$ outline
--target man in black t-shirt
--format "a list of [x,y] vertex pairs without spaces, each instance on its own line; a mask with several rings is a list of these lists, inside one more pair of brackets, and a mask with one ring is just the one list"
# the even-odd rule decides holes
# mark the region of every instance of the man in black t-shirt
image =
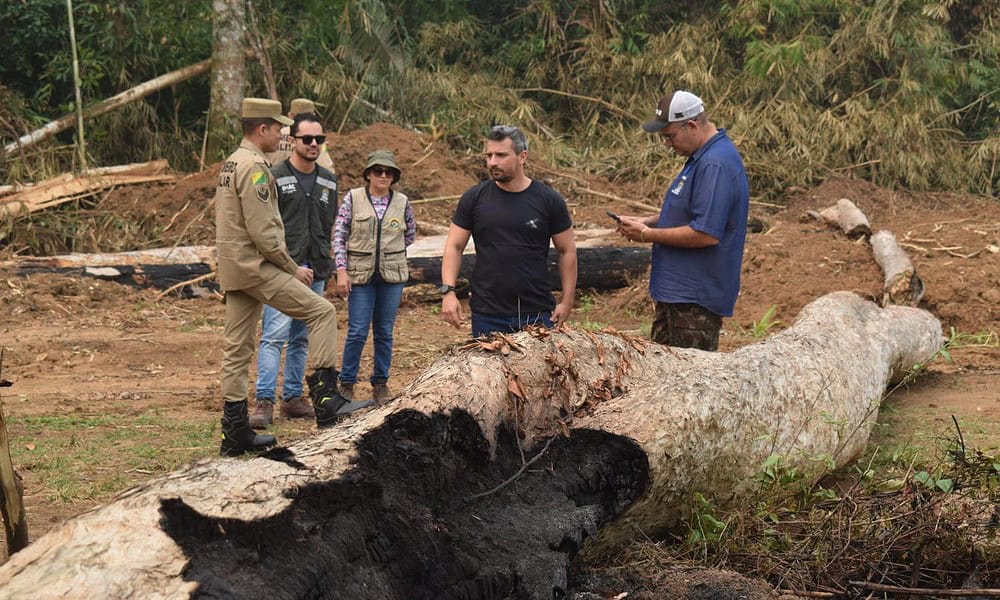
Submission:
[[[566,321],[573,305],[577,274],[577,262],[574,231],[565,201],[555,190],[526,176],[523,168],[527,157],[527,142],[523,133],[515,127],[497,126],[492,128],[486,142],[486,162],[492,180],[480,183],[464,193],[453,216],[443,253],[442,266],[442,317],[458,329],[463,323],[463,310],[455,294],[455,284],[460,270],[462,254],[471,235],[476,246],[476,262],[471,279],[472,336],[477,337],[494,332],[515,332],[530,324],[543,324],[550,328]],[[552,295],[547,263],[550,238],[558,254],[558,265],[562,294],[558,305]]]

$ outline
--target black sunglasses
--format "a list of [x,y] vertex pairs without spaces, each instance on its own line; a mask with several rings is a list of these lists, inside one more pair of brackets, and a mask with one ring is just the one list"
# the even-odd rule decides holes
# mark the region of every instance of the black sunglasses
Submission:
[[325,142],[327,135],[303,135],[299,136],[291,136],[300,140],[307,145],[312,145],[314,139],[317,144],[321,145]]
[[370,169],[370,172],[377,176],[395,176],[395,170],[390,168],[379,166],[375,166]]

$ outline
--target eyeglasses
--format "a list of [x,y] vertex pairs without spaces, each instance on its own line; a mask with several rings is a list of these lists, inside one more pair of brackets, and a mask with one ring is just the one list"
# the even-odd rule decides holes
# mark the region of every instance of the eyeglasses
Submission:
[[372,168],[371,168],[370,172],[377,176],[383,177],[384,176],[394,176],[394,170],[386,167],[377,166]]
[[315,144],[321,145],[325,142],[327,135],[303,135],[299,136],[291,136],[300,140],[307,145],[312,145],[315,140]]
[[688,120],[681,122],[681,125],[672,133],[667,134],[661,131],[660,135],[663,140],[669,142],[673,140],[687,125],[692,120]]

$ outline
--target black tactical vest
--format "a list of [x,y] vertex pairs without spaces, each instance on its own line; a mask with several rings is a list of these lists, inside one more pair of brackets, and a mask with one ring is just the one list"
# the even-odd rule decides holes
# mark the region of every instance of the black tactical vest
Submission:
[[[331,256],[331,237],[338,204],[336,175],[317,164],[315,173],[306,175],[296,173],[287,159],[270,167],[276,181],[280,213],[284,224],[286,244],[290,255],[300,265],[307,265],[312,268],[316,279],[327,279],[334,272],[334,262]],[[311,194],[307,196],[300,182],[313,177],[315,181]]]

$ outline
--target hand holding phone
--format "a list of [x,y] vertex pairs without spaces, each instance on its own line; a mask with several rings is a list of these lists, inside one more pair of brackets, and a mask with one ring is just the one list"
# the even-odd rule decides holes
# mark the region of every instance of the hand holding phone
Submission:
[[617,215],[609,210],[605,212],[607,213],[606,214],[617,222],[621,224],[621,218]]

